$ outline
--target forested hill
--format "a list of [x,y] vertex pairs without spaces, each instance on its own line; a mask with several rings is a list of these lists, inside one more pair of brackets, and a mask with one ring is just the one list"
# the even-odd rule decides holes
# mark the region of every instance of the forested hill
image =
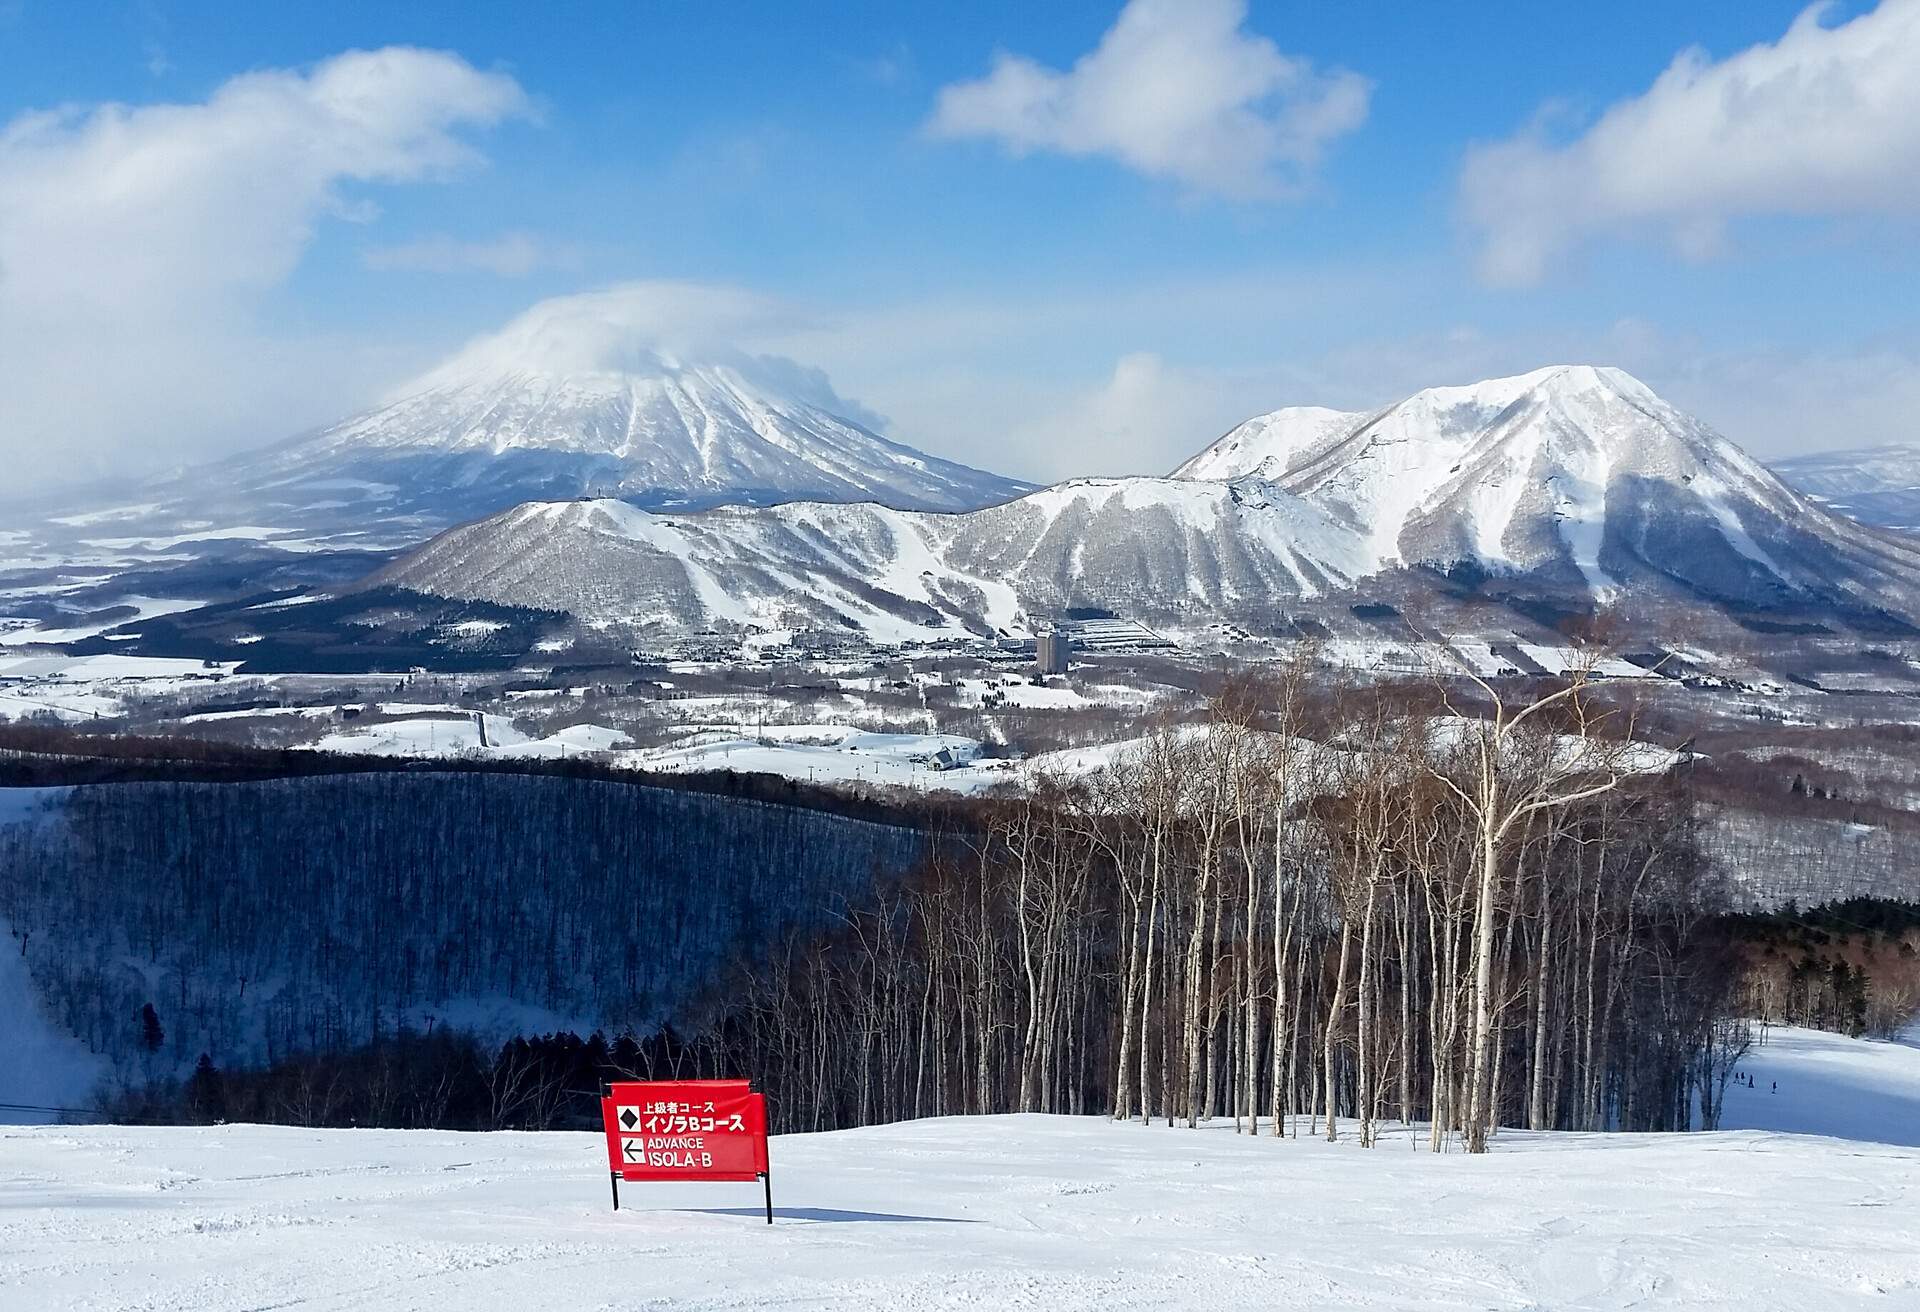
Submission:
[[[224,1066],[365,1043],[395,1031],[498,1014],[526,1027],[651,1031],[709,983],[718,966],[795,927],[817,923],[920,859],[929,840],[925,825],[877,823],[800,806],[603,780],[520,774],[368,772],[228,783],[157,781],[82,786],[54,797],[51,812],[0,827],[0,908],[48,1012],[128,1073],[179,1071],[205,1050]],[[140,1017],[151,1003],[165,1035],[158,1052]]]

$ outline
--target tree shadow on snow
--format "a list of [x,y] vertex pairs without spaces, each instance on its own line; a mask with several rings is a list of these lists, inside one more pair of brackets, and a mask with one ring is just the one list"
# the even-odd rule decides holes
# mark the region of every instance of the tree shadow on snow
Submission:
[[[912,1215],[812,1207],[774,1207],[775,1220],[795,1220],[819,1223],[922,1223],[973,1224],[977,1222],[969,1218],[960,1218]],[[763,1220],[767,1211],[762,1207],[734,1207],[725,1208],[675,1209],[702,1214],[750,1217]]]

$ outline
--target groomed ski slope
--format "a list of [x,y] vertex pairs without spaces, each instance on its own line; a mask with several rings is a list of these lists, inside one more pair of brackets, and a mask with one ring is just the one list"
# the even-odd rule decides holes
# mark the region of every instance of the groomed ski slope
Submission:
[[1736,1097],[1744,1121],[1813,1122],[1825,1106],[1841,1139],[1749,1129],[1700,1136],[1500,1135],[1490,1158],[1418,1153],[1400,1130],[1370,1153],[1346,1143],[1237,1138],[1228,1123],[1194,1132],[1062,1117],[958,1118],[774,1141],[776,1226],[761,1224],[757,1186],[626,1186],[623,1211],[612,1214],[598,1139],[580,1134],[500,1135],[234,1127],[206,1129],[33,1128],[0,1137],[0,1307],[28,1309],[660,1308],[739,1309],[1561,1308],[1812,1309],[1920,1307],[1920,1049],[1781,1030],[1748,1064],[1758,1087]]

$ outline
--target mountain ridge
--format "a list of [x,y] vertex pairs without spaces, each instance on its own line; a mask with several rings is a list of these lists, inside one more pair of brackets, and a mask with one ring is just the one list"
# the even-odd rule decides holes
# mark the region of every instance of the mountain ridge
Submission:
[[450,531],[378,574],[377,581],[430,593],[567,609],[600,621],[658,627],[837,627],[896,638],[1023,633],[1066,609],[1098,606],[1161,621],[1283,626],[1291,608],[1329,605],[1366,587],[1404,598],[1421,592],[1423,571],[1468,589],[1487,579],[1517,581],[1582,608],[1684,604],[1763,613],[1814,611],[1876,623],[1907,623],[1920,613],[1920,543],[1859,526],[1806,501],[1726,439],[1619,371],[1578,365],[1422,393],[1367,416],[1298,408],[1240,426],[1165,478],[1076,479],[973,512],[928,513],[794,503],[764,510],[732,506],[694,514],[534,506]]

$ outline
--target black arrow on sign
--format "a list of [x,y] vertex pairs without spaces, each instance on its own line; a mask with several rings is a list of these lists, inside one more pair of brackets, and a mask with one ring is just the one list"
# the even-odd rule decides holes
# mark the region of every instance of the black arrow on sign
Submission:
[[631,1130],[636,1125],[638,1118],[636,1112],[629,1106],[622,1109],[619,1118],[626,1127]]
[[641,1159],[639,1155],[639,1143],[634,1140],[625,1140],[623,1144],[623,1155],[629,1162],[639,1162]]

